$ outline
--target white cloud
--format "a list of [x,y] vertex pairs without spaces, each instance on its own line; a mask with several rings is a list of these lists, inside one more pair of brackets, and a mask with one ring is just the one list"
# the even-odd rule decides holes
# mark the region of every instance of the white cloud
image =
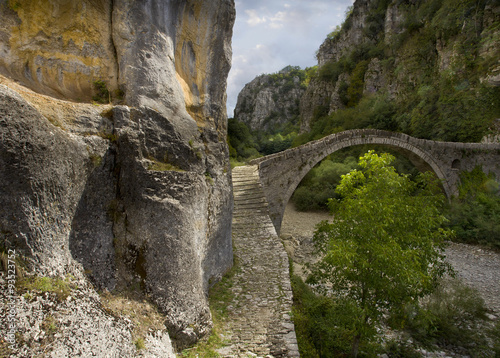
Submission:
[[270,22],[269,27],[275,29],[283,28],[285,22],[287,22],[287,16],[288,16],[287,12],[279,11],[274,16],[270,18]]
[[267,21],[266,17],[259,17],[256,9],[249,9],[249,10],[245,10],[245,12],[248,16],[248,18],[246,22],[251,26],[256,26],[262,23],[268,22]]

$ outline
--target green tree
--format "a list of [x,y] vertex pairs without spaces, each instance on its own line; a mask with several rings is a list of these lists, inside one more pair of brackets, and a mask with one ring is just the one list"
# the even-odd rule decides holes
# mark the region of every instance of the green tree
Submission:
[[445,220],[439,209],[444,199],[436,181],[430,173],[421,174],[417,181],[411,181],[407,175],[398,174],[391,164],[395,158],[388,154],[377,155],[371,150],[358,161],[362,170],[354,170],[344,176],[336,190],[342,196],[341,200],[330,200],[330,205],[335,214],[331,222],[321,222],[314,235],[315,245],[322,257],[313,267],[308,281],[324,293],[331,290],[332,294],[355,304],[357,311],[353,318],[355,325],[352,340],[352,356],[357,357],[360,342],[373,336],[373,328],[384,312],[401,310],[404,305],[416,302],[419,298],[432,291],[438,279],[450,268],[443,263],[444,240],[452,236],[452,231],[440,228]]

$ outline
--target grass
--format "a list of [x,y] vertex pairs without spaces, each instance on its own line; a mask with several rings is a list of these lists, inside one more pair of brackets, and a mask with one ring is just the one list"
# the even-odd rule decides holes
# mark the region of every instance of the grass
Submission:
[[185,172],[182,169],[174,165],[169,163],[165,160],[166,161],[161,161],[149,155],[148,159],[150,162],[148,165],[148,170],[157,171],[170,171]]
[[144,339],[141,337],[139,337],[135,342],[136,349],[139,350],[145,349],[146,347]]
[[46,117],[51,124],[65,131],[67,131],[67,130],[61,122],[54,117],[52,116],[48,116]]
[[54,335],[58,330],[58,324],[56,320],[53,316],[49,315],[47,315],[44,319],[41,325],[41,329],[49,336]]
[[17,12],[21,6],[20,2],[18,1],[9,0],[8,5],[10,9]]
[[215,184],[214,183],[214,180],[211,175],[210,173],[206,172],[205,175],[206,181],[211,185]]
[[106,139],[112,142],[112,143],[116,143],[118,139],[118,137],[114,134],[102,132],[97,133],[97,135],[104,139]]
[[100,155],[96,154],[90,154],[89,157],[94,167],[95,168],[99,167],[102,163],[103,158]]
[[67,276],[66,278],[52,277],[29,276],[17,281],[16,284],[17,291],[24,293],[24,297],[33,297],[33,293],[43,293],[47,292],[55,294],[60,302],[64,301],[71,293],[73,289],[77,289],[77,286],[71,282],[71,276]]
[[114,293],[106,292],[101,294],[101,300],[103,307],[107,313],[115,317],[125,317],[131,321],[133,325],[132,337],[135,347],[139,350],[146,349],[145,338],[150,331],[166,330],[164,323],[167,317],[160,313],[155,305],[147,301],[146,298],[137,292],[118,292]]

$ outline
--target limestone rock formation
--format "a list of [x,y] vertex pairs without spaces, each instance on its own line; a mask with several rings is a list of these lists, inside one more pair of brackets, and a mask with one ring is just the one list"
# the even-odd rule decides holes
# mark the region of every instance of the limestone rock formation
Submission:
[[371,41],[365,35],[364,30],[366,19],[369,14],[370,8],[370,4],[375,0],[356,0],[352,8],[352,12],[349,16],[349,20],[348,31],[341,31],[335,38],[327,38],[320,47],[317,54],[318,65],[320,67],[329,61],[337,61],[346,53],[356,46],[364,42]]
[[[232,28],[235,15],[233,0],[205,1],[69,1],[39,6],[33,0],[23,2],[0,0],[0,108],[0,242],[3,250],[14,249],[26,264],[28,273],[43,276],[85,275],[97,288],[114,292],[136,292],[150,299],[165,316],[165,325],[178,348],[191,344],[210,331],[211,319],[207,298],[208,286],[219,279],[232,265],[231,222],[233,203],[226,135],[225,86],[230,65]],[[92,98],[109,104],[100,105],[87,103]],[[106,355],[123,356],[119,351],[106,351]]]
[[36,91],[58,97],[81,101],[90,101],[94,90],[93,81],[100,80],[105,81],[112,92],[118,89],[117,81],[119,72],[113,40],[111,19],[112,1],[96,1],[86,0],[82,1],[48,2],[42,7],[38,1],[17,1],[1,0],[0,5],[0,36],[1,42],[0,73],[17,80]]
[[335,84],[325,81],[320,81],[317,79],[312,79],[307,89],[300,100],[300,113],[301,117],[300,124],[300,132],[306,132],[310,130],[310,119],[312,119],[316,110],[320,110],[324,109],[327,113],[329,110],[332,96],[335,92]]
[[[313,120],[341,109],[350,101],[349,96],[385,95],[399,108],[408,107],[407,113],[413,108],[409,102],[417,106],[426,89],[434,89],[438,95],[453,97],[453,100],[443,98],[443,102],[462,101],[460,95],[470,96],[474,102],[474,93],[478,93],[485,88],[499,87],[500,69],[498,62],[500,33],[498,29],[500,10],[498,2],[488,0],[480,3],[462,2],[458,5],[447,1],[411,1],[356,0],[341,29],[329,35],[317,52],[318,76],[312,80],[300,104],[301,132],[309,131]],[[446,129],[436,129],[432,138],[446,140],[451,139],[440,134]],[[399,123],[401,131],[407,131],[414,123]],[[420,133],[411,133],[418,136],[424,136],[431,131],[423,129]],[[492,96],[499,92],[491,89]],[[399,118],[404,121],[409,119]]]
[[[346,22],[344,26],[347,30],[340,31],[336,36],[327,38],[320,47],[317,53],[317,59],[319,68],[330,62],[337,62],[354,48],[365,43],[372,43],[373,39],[367,38],[364,31],[365,23],[370,11],[370,4],[375,0],[356,0]],[[300,128],[301,132],[307,132],[310,128],[310,123],[318,110],[327,114],[344,107],[339,100],[339,89],[342,79],[349,81],[349,76],[345,73],[343,78],[334,82],[317,79],[313,79],[300,103]]]
[[300,99],[304,93],[306,87],[303,82],[305,78],[305,72],[296,67],[288,66],[277,73],[260,75],[246,85],[238,95],[238,99],[234,112],[234,118],[245,123],[250,128],[253,130],[273,131],[290,122],[297,122],[299,111],[299,107]]

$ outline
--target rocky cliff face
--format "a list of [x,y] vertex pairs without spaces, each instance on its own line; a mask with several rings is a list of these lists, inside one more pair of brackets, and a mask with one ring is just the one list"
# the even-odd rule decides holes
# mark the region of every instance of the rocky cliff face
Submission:
[[[491,105],[498,93],[499,59],[498,45],[500,37],[498,29],[500,10],[498,2],[487,0],[479,2],[463,1],[459,4],[449,0],[439,1],[356,0],[350,13],[339,32],[330,34],[318,51],[318,74],[311,82],[301,101],[301,132],[308,132],[311,128],[311,123],[322,116],[331,115],[339,110],[356,106],[362,98],[373,96],[384,96],[398,108],[397,129],[419,137],[447,140],[477,140],[486,129],[477,129],[488,124],[478,123],[478,119],[470,119],[464,132],[473,132],[477,130],[477,135],[468,138],[464,135],[450,136],[444,132],[455,133],[463,129],[447,129],[451,124],[446,122],[448,107],[452,107],[472,118],[469,114],[478,111],[469,103],[485,101],[486,107],[493,108],[499,104]],[[494,115],[490,113],[488,121],[491,126]],[[469,120],[463,118],[463,124]]]
[[277,73],[269,75],[261,75],[257,77],[245,86],[239,94],[234,113],[234,118],[245,123],[251,130],[261,130],[270,132],[279,128],[288,123],[296,123],[298,118],[300,99],[304,93],[306,87],[304,84],[305,72],[297,68],[289,66]]
[[[83,270],[97,288],[118,292],[135,291],[150,298],[164,315],[168,331],[179,346],[190,345],[210,331],[211,319],[207,301],[208,286],[232,266],[231,221],[233,203],[226,138],[225,81],[230,67],[232,26],[235,14],[233,0],[205,1],[72,1],[42,6],[33,1],[22,2],[2,0],[0,4],[0,98],[0,238],[3,250],[14,249],[28,266],[28,271],[41,276],[68,275],[80,277]],[[109,105],[86,104],[93,97]]]

